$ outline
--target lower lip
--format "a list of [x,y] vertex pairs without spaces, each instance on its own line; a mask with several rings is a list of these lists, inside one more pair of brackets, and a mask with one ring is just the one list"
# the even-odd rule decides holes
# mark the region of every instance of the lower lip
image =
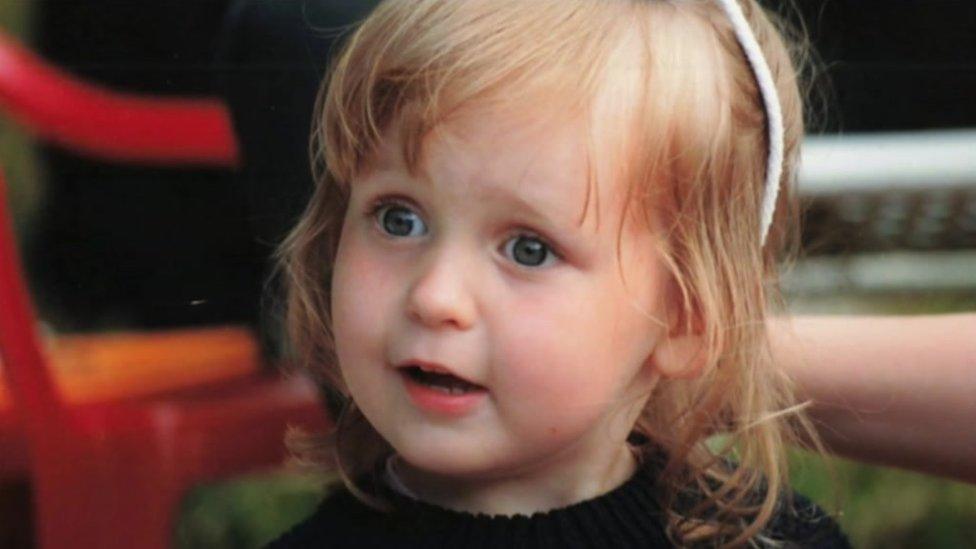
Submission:
[[417,382],[405,374],[401,373],[404,380],[407,392],[416,406],[424,410],[441,415],[450,416],[461,416],[470,412],[480,404],[487,394],[485,389],[454,395],[442,392]]

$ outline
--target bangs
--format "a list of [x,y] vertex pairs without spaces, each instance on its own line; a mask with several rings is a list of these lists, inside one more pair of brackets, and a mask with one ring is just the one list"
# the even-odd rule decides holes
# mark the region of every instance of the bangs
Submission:
[[[691,3],[531,0],[445,2],[428,0],[416,2],[385,2],[351,37],[336,62],[320,102],[313,142],[313,161],[318,179],[344,189],[368,167],[385,131],[397,127],[405,166],[414,177],[423,173],[424,141],[438,125],[471,108],[502,118],[529,112],[534,116],[582,117],[589,129],[590,190],[582,212],[584,218],[598,181],[623,181],[626,194],[647,206],[666,196],[676,175],[696,180],[727,124],[724,76],[719,45],[700,12],[708,9]],[[644,207],[646,221],[654,218]]]
[[385,2],[351,38],[333,73],[324,102],[319,132],[329,173],[340,186],[348,186],[376,151],[383,132],[395,125],[399,128],[405,164],[413,174],[420,168],[424,140],[434,128],[465,108],[486,108],[496,117],[542,107],[551,112],[580,112],[596,94],[620,18],[595,1],[569,2],[562,0],[497,0],[458,2]]

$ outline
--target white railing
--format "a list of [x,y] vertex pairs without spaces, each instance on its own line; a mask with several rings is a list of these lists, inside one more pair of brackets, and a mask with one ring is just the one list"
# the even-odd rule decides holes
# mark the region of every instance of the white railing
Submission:
[[808,136],[805,141],[799,177],[799,189],[802,195],[810,197],[829,196],[861,192],[948,190],[962,188],[976,188],[976,129],[814,136]]

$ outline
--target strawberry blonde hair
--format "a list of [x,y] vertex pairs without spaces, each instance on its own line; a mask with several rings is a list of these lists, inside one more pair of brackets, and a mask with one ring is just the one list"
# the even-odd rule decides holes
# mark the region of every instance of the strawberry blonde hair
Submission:
[[[670,272],[680,325],[703,336],[702,367],[695,379],[671,379],[660,382],[635,425],[644,456],[666,455],[659,485],[672,539],[681,545],[699,541],[735,545],[760,538],[788,483],[784,446],[799,434],[817,440],[794,400],[788,379],[771,360],[765,322],[781,306],[776,268],[796,239],[794,183],[804,123],[798,71],[806,43],[787,37],[786,27],[752,0],[741,0],[742,9],[768,61],[780,97],[785,127],[785,161],[776,216],[765,247],[758,241],[767,151],[766,116],[755,78],[727,18],[716,2],[697,0],[398,0],[383,2],[351,35],[335,60],[317,103],[311,150],[317,186],[305,212],[277,251],[278,267],[285,283],[284,321],[295,363],[312,372],[341,404],[334,432],[324,436],[292,435],[291,448],[312,463],[335,469],[352,492],[371,505],[385,505],[352,482],[391,450],[356,408],[338,371],[330,315],[330,279],[351,182],[365,171],[387,128],[398,127],[404,160],[412,174],[420,172],[425,137],[451,116],[470,107],[486,107],[501,115],[540,106],[591,115],[598,104],[612,103],[622,117],[610,151],[590,135],[590,155],[616,154],[615,177],[627,184],[628,206],[663,229],[661,254]],[[628,35],[639,47],[621,48]]]

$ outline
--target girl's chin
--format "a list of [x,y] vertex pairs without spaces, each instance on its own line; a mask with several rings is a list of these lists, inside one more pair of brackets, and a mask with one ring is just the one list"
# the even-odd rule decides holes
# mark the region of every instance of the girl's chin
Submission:
[[545,471],[545,467],[540,461],[518,462],[507,459],[496,459],[481,453],[474,455],[435,453],[421,453],[399,453],[395,461],[398,471],[403,471],[404,476],[408,476],[420,481],[457,487],[465,484],[492,483],[508,479],[534,477],[532,471]]
[[451,479],[456,481],[464,479],[471,479],[481,477],[494,470],[491,463],[486,463],[483,459],[475,460],[466,460],[457,455],[451,456],[423,454],[411,454],[405,455],[401,453],[397,459],[398,468],[411,476],[433,480],[440,479]]
[[516,463],[494,460],[483,454],[475,456],[432,454],[421,452],[417,454],[399,455],[395,459],[396,470],[405,478],[429,485],[456,489],[465,485],[475,486],[480,483],[489,483],[518,476],[522,468]]

